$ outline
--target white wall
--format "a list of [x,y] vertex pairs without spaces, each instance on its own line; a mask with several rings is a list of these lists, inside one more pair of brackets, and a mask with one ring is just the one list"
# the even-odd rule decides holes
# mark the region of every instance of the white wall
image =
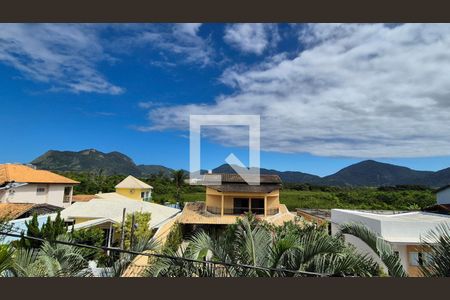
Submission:
[[[331,227],[333,236],[339,232],[339,226],[348,223],[357,223],[365,225],[373,231],[380,235],[381,233],[381,225],[379,221],[370,219],[355,215],[342,211],[331,209],[331,221],[332,223]],[[355,236],[344,234],[345,241],[355,246],[356,250],[360,253],[364,255],[368,255],[376,261],[387,274],[387,268],[380,259],[378,255],[364,242],[360,239]]]
[[[371,229],[371,230],[381,236],[381,223],[379,220],[367,218],[367,217],[354,214],[348,211],[338,210],[333,208],[331,211],[332,232],[334,235],[333,229],[333,225],[338,224],[340,225],[348,223],[357,223],[362,224]],[[338,225],[335,226],[335,231],[338,230]]]
[[437,202],[437,204],[450,204],[450,188],[448,188],[441,191],[436,194]]
[[[28,184],[23,186],[5,191],[0,194],[0,203],[31,203],[42,204],[44,203],[61,207],[66,207],[70,206],[72,199],[72,193],[71,193],[69,202],[63,202],[64,196],[64,191],[65,187],[70,187],[70,185],[58,184]],[[38,187],[42,187],[45,188],[45,192],[41,193],[36,192]]]
[[[369,215],[371,214],[360,215],[348,210],[343,210],[333,209],[331,212],[332,234],[338,233],[340,225],[348,223],[359,223],[364,225],[376,233],[382,238],[389,241],[394,251],[398,251],[403,267],[408,271],[409,261],[406,243],[413,245],[420,243],[420,238],[425,236],[429,231],[433,229],[439,224],[445,222],[450,225],[450,217],[448,216],[419,212],[414,212],[395,215],[388,215],[382,216],[377,219]],[[378,256],[363,242],[358,238],[348,235],[344,235],[347,242],[352,244],[362,253],[368,253],[379,262]]]

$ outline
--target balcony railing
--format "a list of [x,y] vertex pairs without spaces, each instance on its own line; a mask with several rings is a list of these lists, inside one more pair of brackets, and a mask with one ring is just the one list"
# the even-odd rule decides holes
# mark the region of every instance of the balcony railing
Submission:
[[71,196],[69,195],[64,195],[63,199],[63,203],[69,203],[70,202]]
[[[242,215],[248,212],[251,212],[252,214],[259,215],[264,215],[264,208],[258,208],[240,207],[235,207],[233,208],[224,208],[223,211],[224,215]],[[207,205],[206,210],[211,213],[220,215],[221,213],[221,207],[208,206]],[[274,215],[278,213],[280,209],[276,208],[273,208],[275,209],[267,209],[266,213],[268,214],[266,215]]]

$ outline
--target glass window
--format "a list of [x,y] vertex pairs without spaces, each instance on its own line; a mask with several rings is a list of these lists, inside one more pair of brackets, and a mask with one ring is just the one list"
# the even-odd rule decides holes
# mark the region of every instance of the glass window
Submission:
[[429,255],[428,253],[418,252],[410,252],[409,255],[410,265],[413,266],[419,266],[428,265],[429,263]]
[[39,195],[39,192],[41,194],[46,192],[46,188],[41,186],[38,186],[36,190],[36,191]]
[[409,252],[409,262],[411,266],[417,266],[421,265],[419,263],[419,252]]

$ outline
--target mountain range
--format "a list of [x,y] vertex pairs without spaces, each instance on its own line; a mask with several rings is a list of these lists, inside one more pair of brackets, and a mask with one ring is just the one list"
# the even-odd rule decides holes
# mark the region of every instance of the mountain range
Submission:
[[[290,183],[306,183],[318,185],[339,186],[370,186],[413,185],[421,185],[433,187],[439,187],[450,183],[450,168],[437,171],[420,171],[401,166],[379,162],[372,160],[365,160],[342,169],[332,175],[321,177],[311,174],[295,171],[282,171],[260,168],[261,174],[270,174],[279,175],[283,182]],[[40,156],[31,162],[36,168],[57,171],[95,171],[102,170],[107,175],[118,174],[141,176],[156,174],[170,175],[173,170],[162,165],[136,165],[131,158],[117,151],[106,153],[93,149],[88,149],[77,152],[71,151],[61,151],[51,150]],[[224,164],[212,170],[213,173],[235,173],[234,169],[228,164]],[[202,173],[207,172],[202,169]]]

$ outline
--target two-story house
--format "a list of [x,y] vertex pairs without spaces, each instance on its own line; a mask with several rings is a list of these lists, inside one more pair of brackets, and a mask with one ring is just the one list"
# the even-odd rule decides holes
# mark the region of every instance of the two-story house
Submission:
[[260,181],[258,185],[250,185],[240,176],[236,174],[206,174],[204,178],[203,182],[212,182],[207,178],[221,176],[221,184],[206,184],[206,197],[205,202],[192,202],[186,203],[184,210],[178,221],[183,224],[202,225],[225,225],[235,223],[237,219],[246,213],[250,212],[260,218],[272,223],[281,224],[286,221],[294,221],[296,215],[289,212],[285,205],[280,203],[280,191],[282,183],[280,177],[276,175],[260,175]]
[[0,203],[20,203],[47,204],[59,207],[69,207],[72,201],[73,187],[79,183],[73,180],[46,170],[37,170],[33,167],[19,164],[0,164]]

